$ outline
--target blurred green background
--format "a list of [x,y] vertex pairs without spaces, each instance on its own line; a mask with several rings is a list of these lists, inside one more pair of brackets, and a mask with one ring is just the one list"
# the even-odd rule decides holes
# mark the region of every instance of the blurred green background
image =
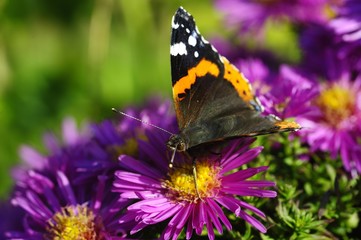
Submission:
[[20,1],[8,0],[0,0],[0,167],[0,198],[6,198],[12,183],[9,169],[19,162],[18,149],[21,144],[29,144],[43,153],[42,136],[45,131],[53,131],[59,134],[62,120],[68,116],[73,116],[78,123],[101,120],[114,115],[110,108],[140,103],[150,95],[160,95],[170,98],[170,71],[169,50],[171,18],[177,8],[181,5],[194,15],[203,34],[207,37],[221,29],[220,14],[214,10],[212,1],[206,0],[199,1],[139,0],[84,0],[80,1],[68,0],[24,0]]

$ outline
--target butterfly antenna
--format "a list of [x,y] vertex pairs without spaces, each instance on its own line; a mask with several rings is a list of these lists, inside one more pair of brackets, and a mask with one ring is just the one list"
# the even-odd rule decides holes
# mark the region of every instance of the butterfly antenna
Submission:
[[140,119],[130,115],[126,113],[121,111],[114,108],[112,108],[112,111],[124,116],[125,116],[134,120],[141,122],[141,123],[158,129],[171,135],[175,135],[171,132],[167,131],[167,130],[155,125]]

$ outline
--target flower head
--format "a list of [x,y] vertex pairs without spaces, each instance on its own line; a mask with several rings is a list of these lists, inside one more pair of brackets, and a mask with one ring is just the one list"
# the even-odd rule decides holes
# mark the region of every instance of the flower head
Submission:
[[343,71],[347,68],[348,64],[348,59],[340,54],[340,49],[347,46],[343,44],[340,36],[336,34],[334,30],[330,26],[326,25],[318,24],[311,24],[305,29],[301,32],[300,39],[300,45],[303,51],[303,57],[301,65],[308,73],[323,77],[325,79],[336,79],[340,77]]
[[340,77],[346,67],[352,71],[356,70],[358,73],[361,69],[361,62],[360,58],[361,50],[361,19],[360,14],[361,2],[356,0],[346,0],[334,8],[336,13],[335,18],[324,24],[316,23],[308,25],[301,33],[300,44],[304,52],[303,64],[306,68],[306,69],[327,79],[336,79]]
[[[272,81],[268,85],[269,91],[259,96],[260,100],[264,107],[265,114],[272,114],[277,116],[283,119],[288,118],[294,118],[299,117],[311,111],[313,111],[313,107],[311,105],[311,101],[316,94],[316,90],[313,82],[309,80],[303,76],[294,69],[288,66],[284,65],[280,68],[278,75],[274,77]],[[271,87],[276,86],[278,87]]]
[[340,58],[349,60],[347,64],[351,66],[351,69],[361,70],[361,62],[360,58],[361,50],[361,16],[360,12],[361,6],[361,2],[356,0],[345,0],[343,4],[338,9],[338,13],[337,18],[333,19],[329,24],[331,28],[335,30],[336,34],[341,37],[342,43],[339,49]]
[[[91,131],[86,135],[79,135],[73,122],[67,119],[64,125],[64,144],[55,144],[57,138],[47,137],[47,145],[50,151],[49,155],[42,155],[30,147],[23,147],[20,153],[27,163],[32,163],[28,167],[18,168],[15,172],[15,179],[16,187],[11,201],[13,205],[22,208],[26,214],[22,219],[23,231],[17,231],[11,227],[7,233],[7,238],[14,239],[22,238],[27,239],[41,239],[45,238],[58,239],[102,239],[121,234],[126,231],[117,223],[117,216],[126,205],[128,200],[118,200],[118,196],[110,191],[114,175],[115,163],[107,152],[107,148],[99,145],[91,136]],[[109,164],[104,164],[100,167],[93,167],[105,162],[106,158]],[[93,173],[95,168],[97,173]]]
[[352,176],[361,172],[361,155],[359,154],[361,150],[359,143],[361,136],[360,126],[361,122],[361,80],[359,76],[352,81],[350,75],[344,73],[343,77],[338,80],[320,83],[317,94],[313,100],[313,104],[316,108],[316,111],[306,115],[298,120],[305,128],[301,133],[310,146],[313,151],[319,150],[329,152],[334,159],[340,155],[346,170],[351,172]]
[[198,192],[195,184],[191,161],[187,158],[177,155],[174,168],[169,171],[168,166],[169,159],[166,154],[165,142],[167,138],[162,138],[151,132],[147,132],[147,141],[142,142],[142,150],[145,154],[139,160],[125,155],[119,157],[120,163],[126,171],[116,171],[117,178],[114,184],[114,191],[119,192],[122,198],[134,199],[138,201],[129,206],[128,210],[120,220],[123,224],[136,219],[136,224],[131,231],[131,235],[148,226],[169,220],[168,224],[162,234],[163,239],[176,238],[185,228],[186,239],[190,238],[194,230],[199,236],[204,226],[207,227],[209,239],[214,239],[214,227],[222,234],[222,223],[230,231],[231,225],[221,207],[228,209],[262,232],[266,232],[266,228],[255,218],[247,213],[246,209],[261,217],[266,216],[259,210],[234,196],[276,197],[276,192],[268,190],[262,188],[275,186],[273,182],[258,180],[247,180],[251,177],[266,170],[267,167],[250,168],[238,171],[234,170],[249,162],[260,153],[261,147],[248,150],[250,141],[235,141],[222,152],[221,156],[212,156],[197,158],[196,163],[196,177]]

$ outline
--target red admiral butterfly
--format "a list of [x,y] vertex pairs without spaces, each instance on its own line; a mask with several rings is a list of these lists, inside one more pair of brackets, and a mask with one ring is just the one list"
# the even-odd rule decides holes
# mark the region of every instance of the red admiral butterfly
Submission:
[[172,162],[176,151],[186,152],[193,157],[198,153],[198,149],[212,143],[238,137],[246,137],[279,132],[292,131],[300,129],[300,125],[295,122],[289,122],[283,121],[273,115],[261,116],[262,107],[257,98],[253,95],[251,85],[242,73],[224,57],[220,55],[214,47],[200,34],[193,18],[187,11],[180,7],[173,16],[172,23],[171,44],[170,49],[173,98],[180,133],[170,137],[167,146],[173,150]]

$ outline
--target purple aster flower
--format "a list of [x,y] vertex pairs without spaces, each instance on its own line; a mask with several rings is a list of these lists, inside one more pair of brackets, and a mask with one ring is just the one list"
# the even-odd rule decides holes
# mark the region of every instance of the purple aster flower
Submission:
[[340,46],[339,53],[340,57],[347,59],[352,68],[354,68],[359,71],[361,70],[361,61],[360,57],[361,51],[361,2],[357,0],[345,0],[344,4],[339,7],[338,12],[337,18],[333,19],[330,23],[330,25],[340,37],[344,43]]
[[345,169],[350,172],[354,177],[357,173],[361,173],[361,147],[359,143],[361,136],[360,126],[361,124],[361,79],[359,74],[354,80],[351,75],[346,72],[337,80],[320,83],[317,90],[317,94],[313,100],[313,104],[316,108],[316,110],[297,119],[304,128],[300,133],[305,141],[309,143],[312,151],[319,150],[330,153],[332,158],[341,157]]
[[327,1],[325,0],[251,0],[216,0],[216,7],[225,14],[227,24],[239,26],[244,31],[255,29],[260,29],[269,18],[278,20],[286,18],[294,22],[300,23],[313,22],[324,22],[327,18],[325,9]]
[[361,71],[361,61],[360,57],[361,53],[361,1],[345,0],[343,4],[335,8],[337,13],[336,17],[326,24],[312,24],[307,26],[301,34],[300,44],[304,52],[303,66],[308,70],[327,79],[335,79],[340,78],[345,68],[359,72]]
[[[107,146],[97,146],[97,142],[89,131],[86,135],[79,134],[73,121],[66,120],[63,129],[63,144],[59,144],[57,140],[51,135],[47,135],[46,144],[50,153],[44,156],[30,147],[22,147],[21,155],[29,166],[18,168],[14,175],[16,184],[12,204],[21,208],[26,212],[22,220],[23,231],[16,231],[16,229],[8,229],[7,237],[11,239],[107,239],[123,234],[126,230],[116,221],[123,208],[128,204],[128,200],[119,200],[117,194],[111,192],[112,184],[116,165],[108,152]],[[98,166],[102,162],[102,167],[95,167],[98,173],[94,175],[94,165]],[[107,158],[107,165],[103,159]]]
[[9,231],[6,236],[12,239],[100,239],[107,239],[112,236],[115,237],[125,231],[118,223],[117,216],[126,205],[127,200],[118,200],[114,193],[111,193],[109,187],[112,181],[111,177],[103,175],[94,180],[92,185],[84,185],[74,186],[69,178],[61,170],[54,176],[46,176],[48,173],[41,173],[34,171],[28,171],[26,178],[27,182],[21,182],[21,187],[18,188],[12,201],[13,205],[21,207],[26,211],[26,215],[23,220],[24,231]]
[[303,57],[301,67],[305,69],[306,72],[320,76],[326,79],[335,79],[339,78],[344,70],[349,64],[348,59],[340,54],[340,48],[342,48],[342,40],[340,36],[336,34],[334,30],[330,27],[326,25],[316,24],[310,25],[301,32],[300,41],[300,45],[302,49]]
[[163,222],[168,221],[167,226],[162,234],[162,239],[176,239],[184,228],[185,230],[186,238],[190,239],[194,229],[196,234],[200,235],[204,226],[208,229],[208,238],[215,239],[213,227],[217,229],[219,233],[223,233],[222,224],[230,231],[232,227],[221,207],[228,209],[263,233],[267,231],[262,223],[244,210],[248,210],[263,218],[265,214],[253,206],[235,196],[249,196],[270,198],[276,196],[276,192],[262,189],[266,187],[271,187],[275,185],[273,182],[261,180],[249,180],[250,177],[267,170],[267,167],[250,168],[238,171],[234,171],[249,162],[261,152],[261,147],[248,150],[249,145],[252,140],[238,140],[229,145],[222,153],[197,159],[197,183],[200,199],[196,191],[193,177],[191,161],[177,153],[174,168],[168,169],[169,157],[166,153],[166,147],[164,143],[169,136],[162,137],[157,133],[147,131],[147,140],[140,143],[143,155],[139,160],[125,155],[119,156],[120,164],[126,171],[116,171],[116,179],[114,183],[114,191],[119,192],[121,198],[138,200],[137,202],[129,206],[126,213],[120,219],[120,223],[125,224],[136,220],[136,224],[129,233],[134,234],[146,227]]
[[289,66],[284,65],[280,68],[279,73],[269,84],[269,91],[259,96],[260,101],[264,107],[264,113],[268,115],[268,114],[272,114],[277,116],[283,119],[288,118],[292,118],[299,117],[311,111],[313,111],[313,107],[311,105],[311,101],[317,93],[314,83],[307,79]]

